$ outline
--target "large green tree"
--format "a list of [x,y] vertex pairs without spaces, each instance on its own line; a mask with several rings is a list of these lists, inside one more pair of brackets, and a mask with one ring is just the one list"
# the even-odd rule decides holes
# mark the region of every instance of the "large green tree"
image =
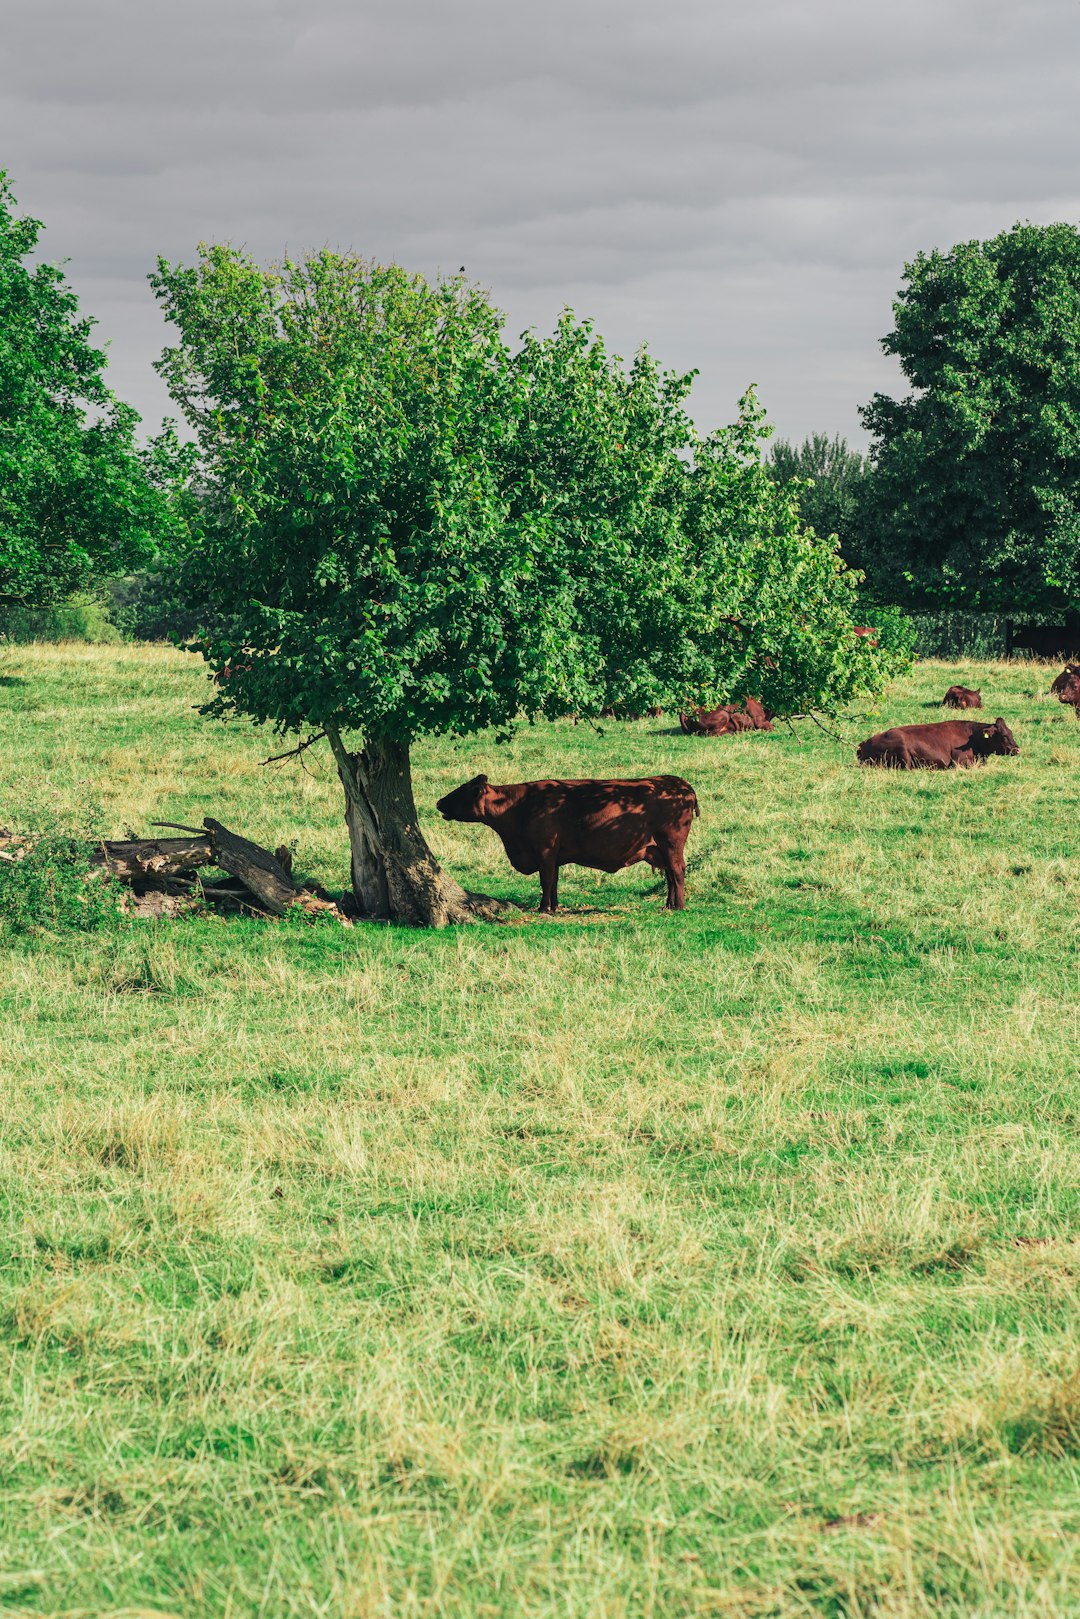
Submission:
[[877,394],[861,415],[874,440],[862,514],[864,562],[876,592],[916,606],[960,606],[1008,612],[1065,613],[1080,605],[1080,231],[1067,223],[1047,226],[1019,225],[989,241],[960,243],[948,252],[923,253],[905,267],[904,282],[894,306],[895,325],[881,346],[898,359],[913,391],[901,401]]
[[153,452],[141,453],[134,437],[139,418],[131,408],[115,400],[104,382],[105,354],[91,344],[93,320],[79,313],[77,298],[57,266],[32,262],[42,227],[37,219],[17,215],[7,176],[0,172],[0,599],[35,605],[60,598],[97,577],[130,568],[154,553],[169,522],[165,500],[149,473]]
[[363,913],[437,925],[467,917],[471,900],[438,866],[420,830],[411,784],[410,742],[428,732],[468,733],[534,716],[595,715],[609,705],[711,701],[751,687],[776,709],[831,702],[881,679],[890,655],[853,636],[857,582],[830,546],[799,526],[796,509],[760,465],[760,414],[750,399],[736,427],[700,441],[683,407],[690,379],[662,373],[644,351],[628,368],[567,313],[549,338],[528,337],[512,352],[486,294],[459,277],[432,284],[401,269],[329,252],[263,269],[241,251],[207,247],[194,267],[160,263],[152,283],[180,337],[158,365],[199,440],[203,494],[189,567],[224,622],[200,644],[219,681],[208,710],[326,736],[338,764],[351,840],[353,890]]
[[867,470],[863,456],[850,448],[843,436],[814,433],[798,444],[783,438],[774,439],[768,449],[767,464],[774,479],[784,487],[797,488],[800,513],[804,522],[819,535],[838,535],[842,555],[850,565],[859,566],[859,501]]

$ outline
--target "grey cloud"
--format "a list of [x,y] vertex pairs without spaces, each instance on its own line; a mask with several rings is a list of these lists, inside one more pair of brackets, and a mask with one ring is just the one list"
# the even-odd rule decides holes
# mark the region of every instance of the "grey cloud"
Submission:
[[995,232],[1020,219],[1080,218],[1076,76],[1080,16],[1071,0],[1016,6],[999,1],[770,0],[753,8],[726,0],[544,0],[188,0],[183,8],[153,0],[8,0],[0,64],[9,92],[0,116],[0,161],[10,169],[21,205],[46,220],[45,252],[68,259],[71,278],[112,344],[113,385],[154,423],[168,405],[150,367],[167,337],[145,280],[157,254],[190,260],[200,238],[242,241],[260,259],[330,242],[431,272],[464,264],[507,312],[509,331],[550,327],[564,302],[589,315],[620,353],[647,341],[664,364],[701,368],[693,405],[703,427],[729,420],[745,384],[756,379],[773,418],[788,435],[820,428],[859,436],[856,406],[897,377],[878,349],[904,262],[922,248]]

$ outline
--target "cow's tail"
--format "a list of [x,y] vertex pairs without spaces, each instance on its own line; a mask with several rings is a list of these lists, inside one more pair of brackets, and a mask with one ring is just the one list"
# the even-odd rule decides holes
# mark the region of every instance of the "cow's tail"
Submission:
[[693,817],[700,818],[700,810],[696,794],[691,787],[690,791],[692,803]]

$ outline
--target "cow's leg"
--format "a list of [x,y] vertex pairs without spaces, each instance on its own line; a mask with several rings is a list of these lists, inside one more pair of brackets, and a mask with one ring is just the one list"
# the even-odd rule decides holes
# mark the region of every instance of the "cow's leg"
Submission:
[[539,908],[541,912],[554,913],[557,908],[557,895],[559,866],[556,854],[551,854],[542,859],[539,867],[542,889],[541,903]]
[[685,908],[685,862],[683,852],[683,844],[661,837],[645,855],[646,860],[655,868],[664,871],[667,883],[666,909],[675,910]]
[[668,894],[665,908],[672,910],[685,909],[685,863],[682,852],[673,849],[668,852],[666,871],[668,886]]

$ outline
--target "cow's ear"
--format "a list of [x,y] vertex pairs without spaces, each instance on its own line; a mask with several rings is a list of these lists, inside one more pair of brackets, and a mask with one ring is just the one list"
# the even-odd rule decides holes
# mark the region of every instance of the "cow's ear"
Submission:
[[1005,718],[998,716],[994,723],[994,729],[998,731],[1002,731],[1006,729]]

